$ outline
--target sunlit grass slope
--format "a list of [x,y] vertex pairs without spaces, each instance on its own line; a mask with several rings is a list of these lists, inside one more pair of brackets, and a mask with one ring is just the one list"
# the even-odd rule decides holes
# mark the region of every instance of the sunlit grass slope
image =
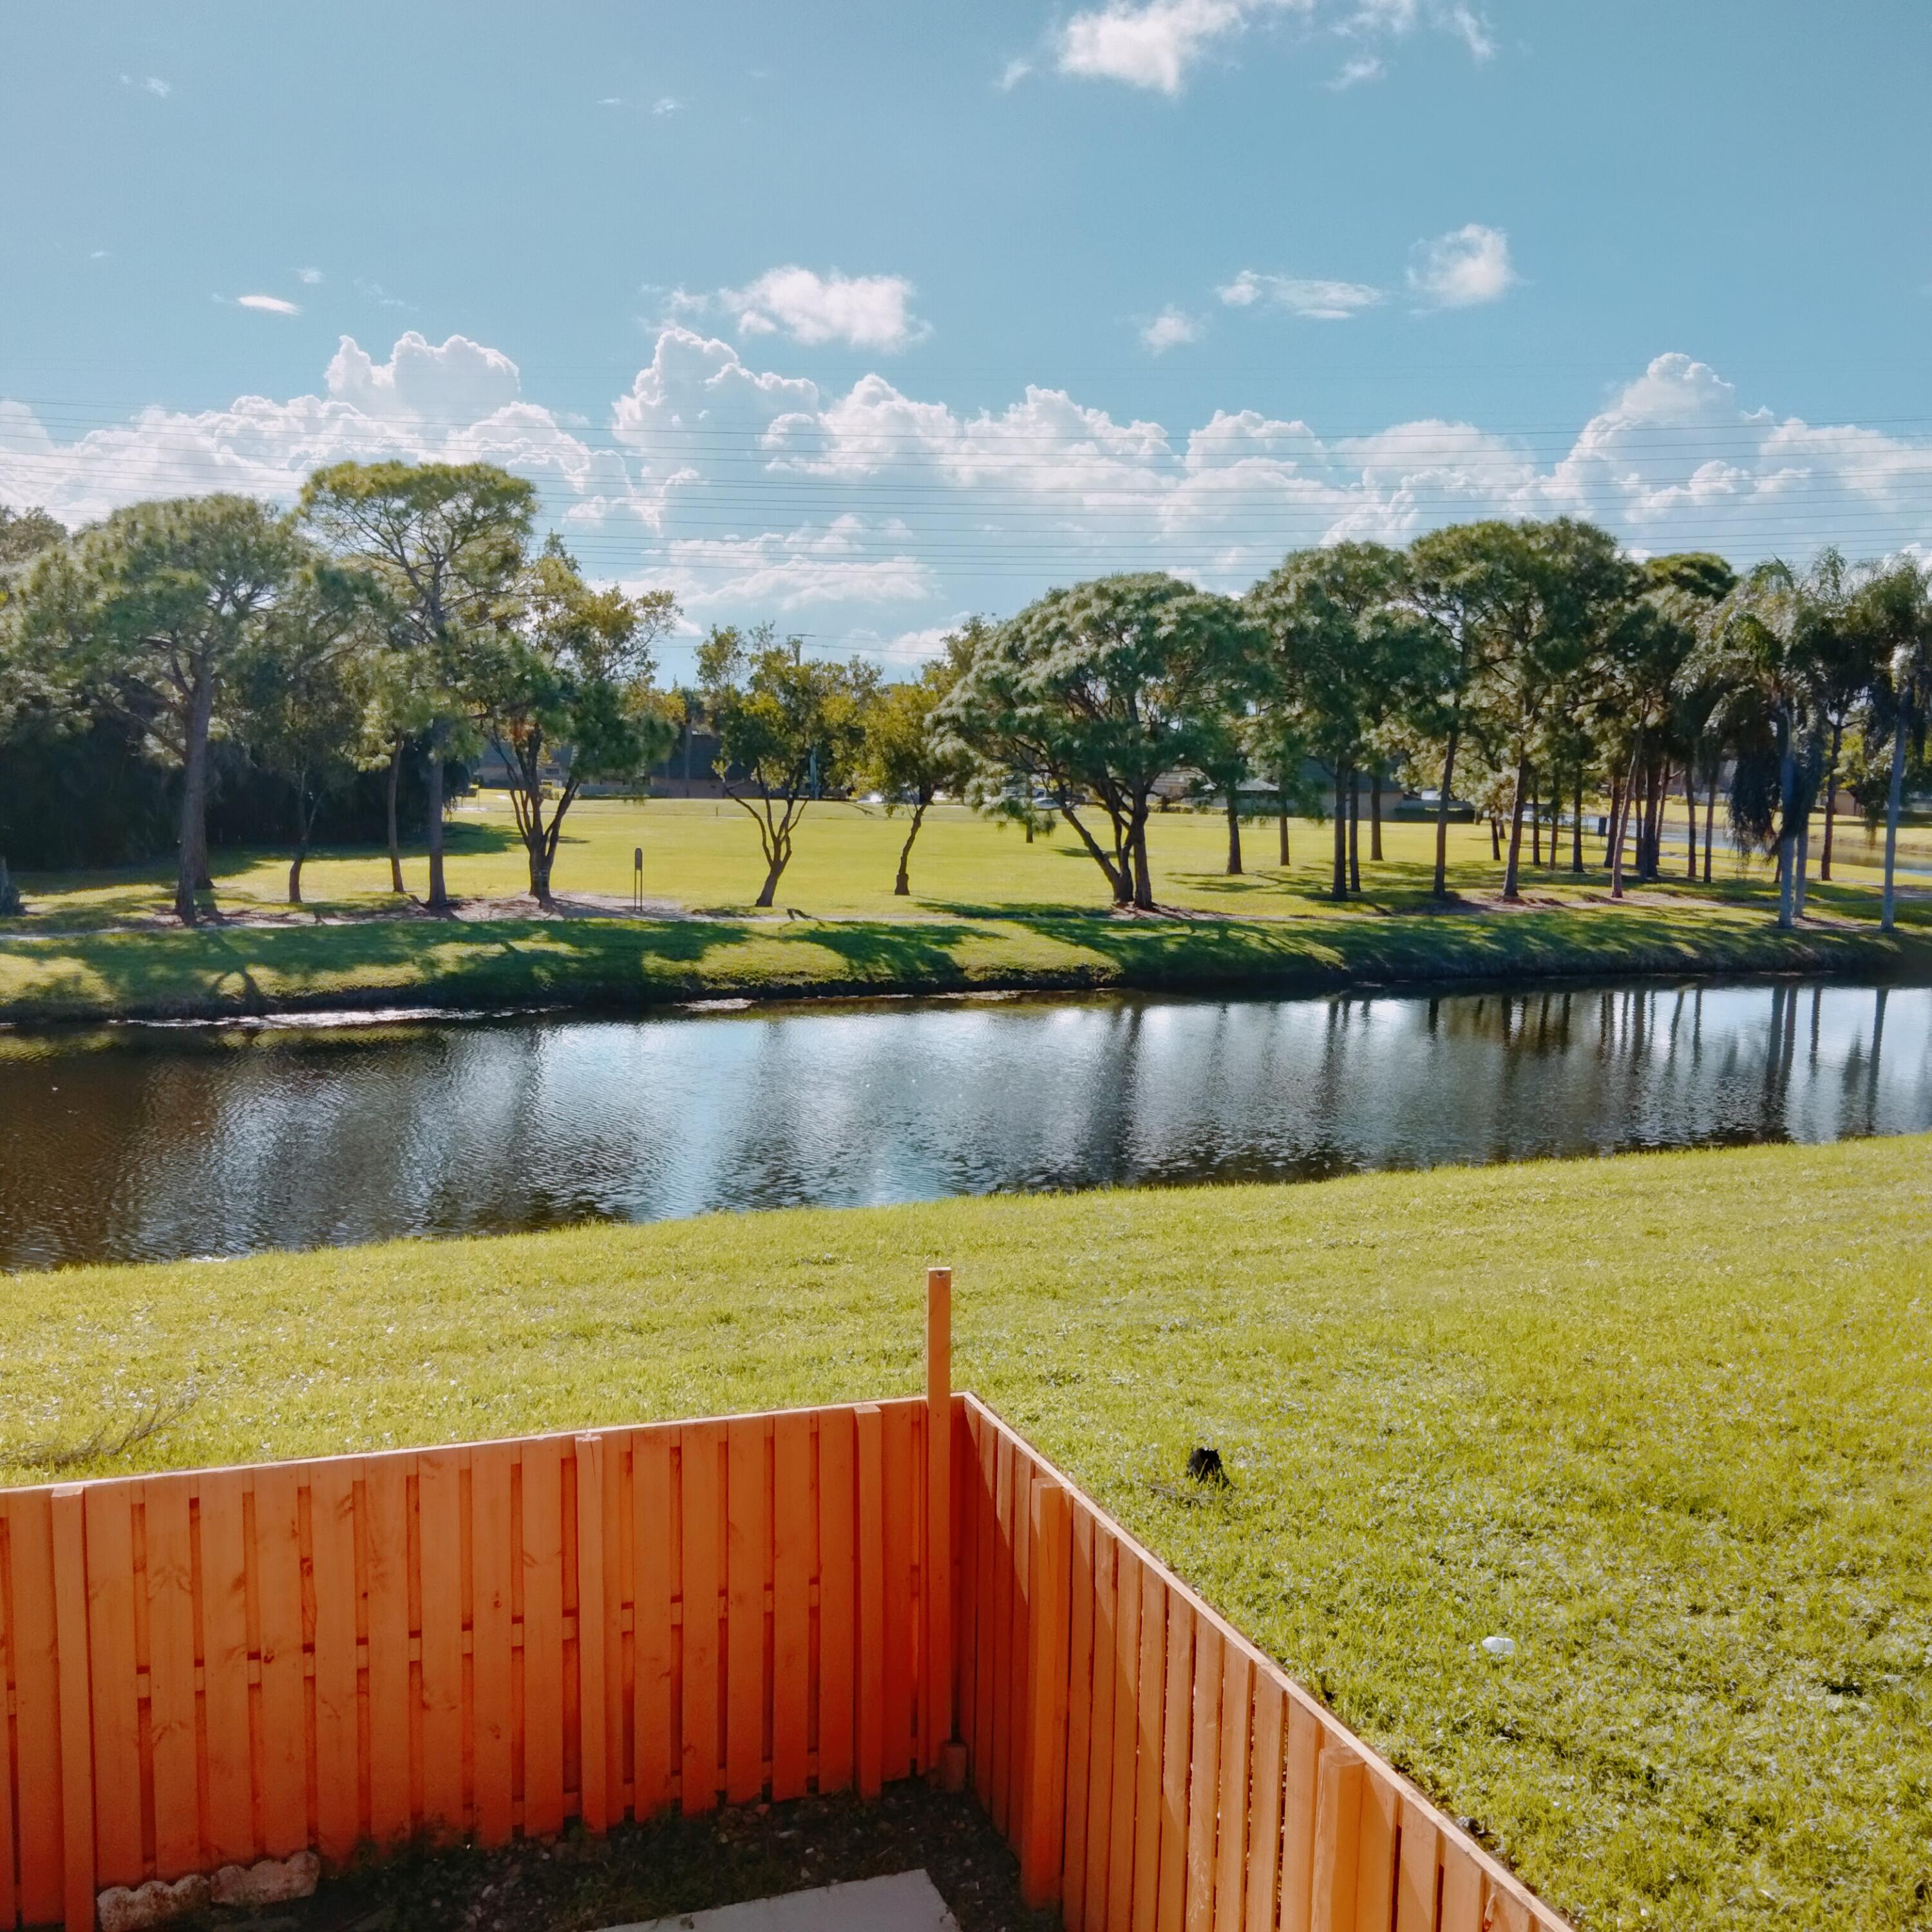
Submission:
[[[146,1468],[418,1442],[911,1390],[919,1375],[920,1267],[940,1258],[956,1267],[958,1380],[984,1394],[1232,1616],[1587,1927],[1890,1928],[1924,1923],[1932,1808],[1932,1142],[1904,1140],[1361,1178],[1321,1185],[967,1201],[877,1210],[806,1212],[0,1280],[0,1447],[27,1459],[194,1391],[188,1412],[113,1466]],[[1194,1495],[1181,1472],[1196,1443],[1218,1446],[1234,1477],[1226,1497]],[[1516,1640],[1505,1663],[1478,1648],[1492,1633]]]

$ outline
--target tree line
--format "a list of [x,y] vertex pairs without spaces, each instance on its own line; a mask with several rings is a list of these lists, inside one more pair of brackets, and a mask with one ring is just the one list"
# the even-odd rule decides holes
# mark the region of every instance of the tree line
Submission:
[[1894,920],[1896,834],[1906,794],[1925,782],[1925,722],[1932,700],[1932,590],[1910,557],[1854,565],[1828,549],[1802,569],[1774,560],[1744,572],[1701,552],[1637,560],[1586,521],[1477,522],[1435,530],[1403,548],[1349,541],[1292,554],[1243,596],[1220,595],[1162,572],[1119,574],[1052,591],[1006,620],[968,620],[915,679],[888,685],[865,663],[818,660],[772,628],[714,627],[700,646],[694,688],[659,691],[652,647],[680,618],[668,592],[632,597],[590,585],[557,538],[536,544],[531,486],[490,465],[340,464],[314,473],[290,514],[221,495],[131,506],[71,536],[38,512],[0,517],[0,729],[76,733],[112,717],[178,773],[176,912],[190,922],[206,890],[209,747],[234,740],[294,797],[291,898],[321,802],[361,771],[384,781],[392,886],[402,890],[396,804],[406,756],[421,764],[432,908],[447,904],[442,842],[444,764],[490,743],[505,766],[533,896],[547,904],[562,819],[584,783],[634,781],[700,723],[716,740],[718,776],[757,827],[770,905],[813,800],[872,788],[908,819],[894,884],[904,894],[926,810],[943,794],[1035,831],[1064,821],[1095,862],[1117,907],[1153,908],[1147,830],[1160,785],[1180,773],[1228,819],[1229,872],[1241,870],[1243,817],[1261,803],[1279,819],[1284,864],[1291,814],[1330,818],[1333,897],[1360,892],[1364,783],[1372,862],[1381,857],[1382,788],[1390,781],[1435,794],[1434,894],[1448,898],[1448,827],[1460,802],[1486,820],[1510,901],[1534,867],[1586,868],[1586,804],[1605,801],[1603,863],[1614,896],[1662,872],[1669,802],[1683,801],[1687,876],[1711,880],[1720,794],[1732,844],[1777,856],[1781,925],[1802,916],[1817,807],[1824,806],[1818,875],[1828,879],[1839,796],[1886,826],[1884,923]]

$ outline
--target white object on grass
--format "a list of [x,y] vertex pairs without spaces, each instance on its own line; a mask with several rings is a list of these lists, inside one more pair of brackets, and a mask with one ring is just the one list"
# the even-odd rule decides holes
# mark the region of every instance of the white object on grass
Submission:
[[1497,1634],[1486,1636],[1481,1640],[1480,1648],[1492,1658],[1504,1658],[1514,1656],[1516,1648],[1514,1640],[1508,1636]]

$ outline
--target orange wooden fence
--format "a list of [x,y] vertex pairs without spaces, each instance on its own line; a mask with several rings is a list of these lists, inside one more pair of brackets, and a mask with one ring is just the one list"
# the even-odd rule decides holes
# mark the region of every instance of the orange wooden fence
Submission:
[[1060,1904],[1069,1932],[1565,1932],[1561,1919],[974,1398],[965,1396],[955,1424],[958,1706],[976,1788],[1018,1854],[1029,1903]]
[[382,1454],[0,1491],[0,1924],[92,1926],[98,1891],[314,1848],[331,1862],[422,1832],[499,1843],[658,1811],[857,1788],[934,1769],[949,1738],[963,1740],[975,1786],[1019,1852],[1029,1894],[1061,1901],[1072,1932],[1336,1932],[1560,1928],[1559,1922],[974,1400],[950,1391],[950,1280],[936,1270],[929,1284],[926,1397]]

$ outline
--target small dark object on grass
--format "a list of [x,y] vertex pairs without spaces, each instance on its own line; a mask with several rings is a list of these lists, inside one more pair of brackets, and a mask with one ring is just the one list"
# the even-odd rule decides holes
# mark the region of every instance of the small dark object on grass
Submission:
[[1187,1465],[1188,1475],[1198,1483],[1228,1486],[1229,1481],[1217,1450],[1207,1447],[1198,1447],[1191,1452]]

